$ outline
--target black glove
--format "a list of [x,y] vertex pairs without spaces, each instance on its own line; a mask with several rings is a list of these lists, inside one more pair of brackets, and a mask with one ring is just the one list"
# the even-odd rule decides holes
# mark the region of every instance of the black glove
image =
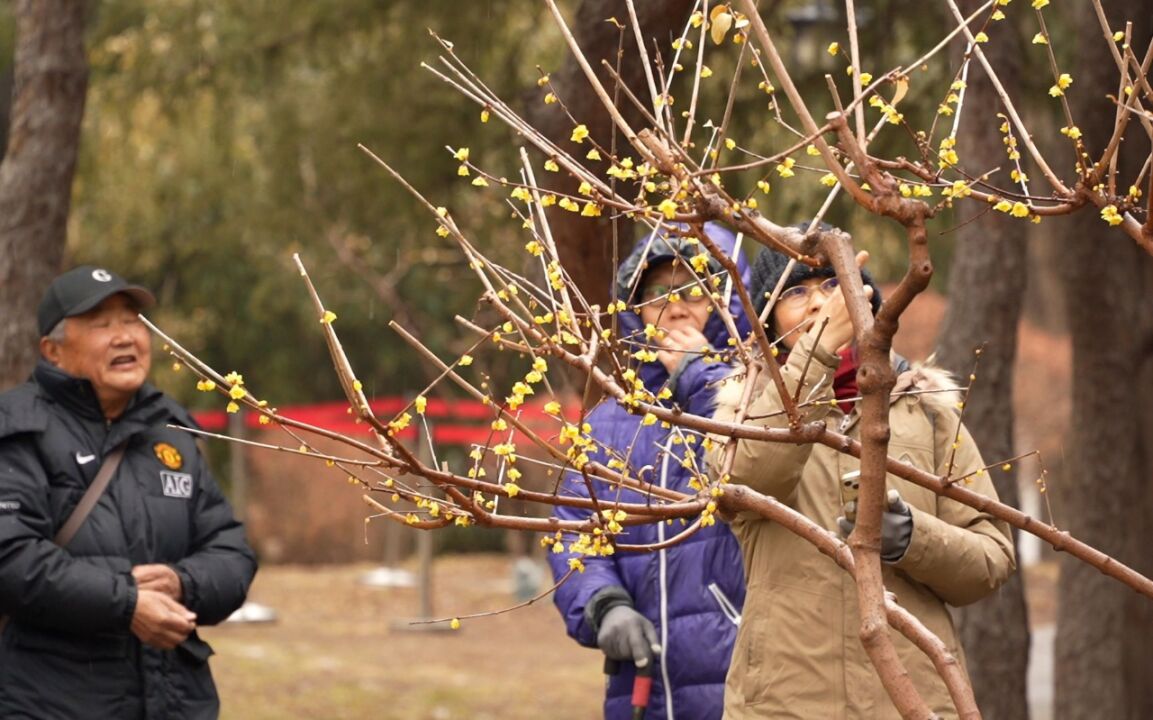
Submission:
[[626,603],[614,606],[605,613],[601,621],[597,636],[597,645],[609,659],[631,661],[639,668],[647,667],[655,654],[661,651],[655,628],[650,621]]
[[[889,489],[887,495],[887,507],[882,516],[881,539],[881,559],[888,563],[898,562],[904,555],[911,541],[913,526],[912,511],[901,498],[897,490]],[[846,539],[855,527],[856,501],[851,501],[842,508],[845,515],[837,518],[837,525]]]

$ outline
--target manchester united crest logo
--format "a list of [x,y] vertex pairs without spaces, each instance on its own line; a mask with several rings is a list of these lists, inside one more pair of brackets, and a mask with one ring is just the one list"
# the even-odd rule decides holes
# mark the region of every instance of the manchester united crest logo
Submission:
[[182,457],[179,451],[173,445],[162,442],[154,445],[154,451],[157,457],[163,465],[172,470],[178,470],[182,465]]

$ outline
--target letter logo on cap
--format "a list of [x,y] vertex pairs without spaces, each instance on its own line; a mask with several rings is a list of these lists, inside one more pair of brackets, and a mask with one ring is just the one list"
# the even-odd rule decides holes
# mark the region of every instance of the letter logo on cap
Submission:
[[92,277],[96,280],[100,282],[108,282],[112,280],[111,274],[106,270],[100,268],[93,270]]

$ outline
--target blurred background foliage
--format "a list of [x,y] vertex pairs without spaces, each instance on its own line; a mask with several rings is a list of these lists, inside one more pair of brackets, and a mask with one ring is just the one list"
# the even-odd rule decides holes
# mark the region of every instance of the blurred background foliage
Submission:
[[[456,174],[458,164],[447,147],[471,147],[473,162],[499,176],[516,174],[516,141],[500,122],[481,123],[478,107],[419,66],[440,54],[429,29],[454,43],[456,54],[516,109],[544,96],[534,81],[560,64],[568,52],[544,3],[508,0],[399,2],[386,0],[314,0],[290,5],[274,0],[103,0],[93,2],[89,41],[91,76],[69,239],[69,263],[106,263],[154,288],[162,302],[152,315],[162,328],[219,370],[241,370],[254,390],[280,404],[335,399],[341,394],[304,287],[291,258],[300,253],[327,305],[338,314],[337,329],[369,394],[391,394],[423,387],[429,378],[414,354],[386,324],[395,317],[444,357],[463,352],[474,340],[450,320],[456,314],[474,316],[479,287],[451,240],[439,238],[429,213],[356,146],[360,142],[398,169],[431,203],[447,206],[473,239],[498,261],[519,268],[524,236],[496,187],[480,192]],[[842,10],[823,0],[772,1],[764,12],[818,117],[833,108],[824,74],[833,78],[843,99],[852,97]],[[940,7],[913,14],[898,0],[860,2],[864,66],[880,73],[925,48],[946,24]],[[846,200],[836,204],[826,219],[853,231],[881,280],[898,278],[907,253],[897,227],[871,217]],[[781,150],[795,139],[775,121],[746,57],[729,135],[742,147]],[[796,222],[808,218],[826,191],[810,173],[782,183],[769,166],[763,175],[774,188],[759,208],[777,221]],[[917,128],[933,115],[954,70],[940,60],[913,70],[911,91],[901,108]],[[738,50],[706,43],[705,61],[715,73],[702,83],[699,121],[721,122]],[[160,371],[156,381],[195,408],[220,401],[194,392],[190,378]],[[0,3],[0,78],[10,73],[13,32],[10,7]],[[913,155],[916,140],[902,129],[886,129],[876,152]],[[949,243],[936,243],[937,289],[948,275]],[[687,109],[691,90],[683,83],[672,90],[679,110]],[[754,192],[757,173],[736,178],[734,191]],[[737,151],[726,151],[722,163],[748,160]],[[841,57],[826,52],[834,39],[842,44]],[[561,3],[571,17],[578,2]],[[703,150],[704,128],[695,136]],[[799,166],[813,159],[798,153]]]

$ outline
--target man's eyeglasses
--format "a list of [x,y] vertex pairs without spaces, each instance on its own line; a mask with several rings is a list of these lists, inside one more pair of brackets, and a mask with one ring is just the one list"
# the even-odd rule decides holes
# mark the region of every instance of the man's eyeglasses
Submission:
[[814,291],[819,291],[823,296],[827,297],[837,290],[839,283],[835,276],[826,279],[818,285],[797,285],[789,288],[782,292],[778,299],[779,304],[794,306],[807,305]]
[[675,299],[693,304],[705,302],[708,298],[704,291],[697,285],[691,285],[676,287],[660,284],[652,284],[644,286],[640,293],[640,300],[642,304],[649,304],[661,306]]

